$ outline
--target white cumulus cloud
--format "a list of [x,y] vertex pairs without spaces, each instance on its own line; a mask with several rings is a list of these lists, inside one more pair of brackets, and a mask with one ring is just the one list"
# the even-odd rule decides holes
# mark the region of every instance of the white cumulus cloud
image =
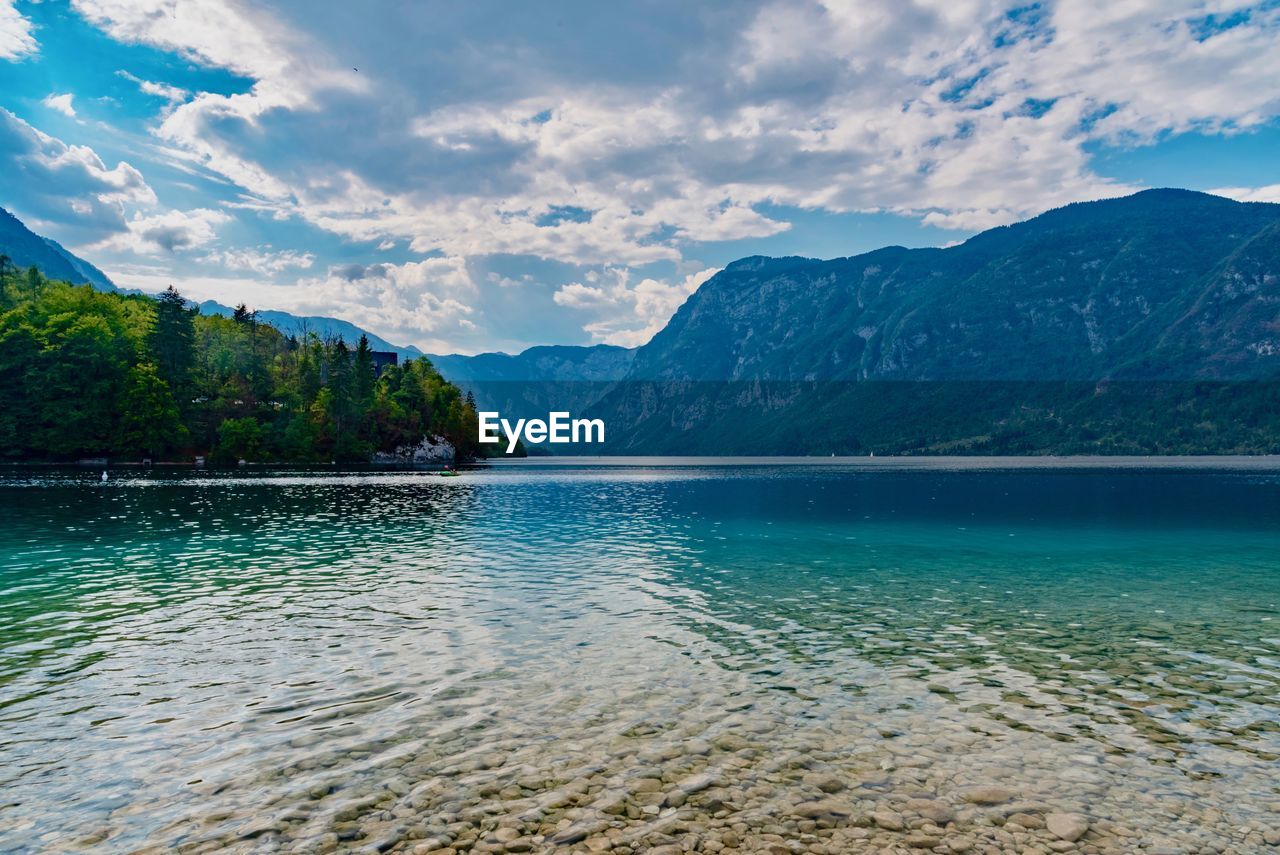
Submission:
[[1211,193],[1244,202],[1255,202],[1280,203],[1280,183],[1257,187],[1230,187],[1218,188],[1210,191]]
[[645,343],[666,324],[682,303],[704,282],[718,272],[720,268],[710,268],[686,275],[682,280],[670,282],[647,277],[631,284],[632,272],[624,268],[608,268],[601,273],[592,273],[585,282],[568,283],[557,290],[553,299],[559,305],[589,313],[593,319],[583,326],[596,342],[632,347]]
[[175,105],[185,101],[192,95],[188,90],[169,84],[141,78],[125,70],[117,70],[116,75],[129,81],[138,86],[139,90],[145,94],[163,99],[171,105]]
[[73,95],[69,93],[51,93],[41,101],[47,107],[69,117],[75,118],[76,114],[73,104]]
[[[1280,6],[1268,0],[753,0],[658,5],[646,12],[665,26],[628,28],[638,14],[630,4],[602,5],[598,33],[582,20],[580,38],[568,40],[550,17],[520,5],[481,26],[474,17],[445,7],[428,16],[411,4],[379,6],[377,14],[349,14],[335,4],[254,4],[238,0],[71,0],[84,19],[119,41],[152,46],[247,79],[237,92],[189,92],[129,76],[143,91],[165,100],[151,129],[165,154],[233,186],[236,198],[223,206],[306,223],[344,240],[430,257],[430,285],[404,264],[352,279],[329,273],[304,280],[318,297],[381,324],[395,321],[375,304],[384,299],[435,337],[483,323],[483,312],[463,312],[469,292],[439,289],[469,263],[485,255],[527,256],[613,272],[563,285],[554,297],[596,340],[637,343],[669,317],[690,286],[631,271],[660,261],[679,270],[700,243],[764,239],[790,229],[789,212],[894,212],[945,229],[975,230],[1016,220],[1066,202],[1123,194],[1139,188],[1097,171],[1096,149],[1145,147],[1173,134],[1247,134],[1280,118]],[[279,274],[283,264],[218,246],[228,269]],[[165,245],[131,228],[124,245],[154,253]],[[213,240],[179,228],[170,243],[201,247]],[[1237,198],[1273,198],[1273,188],[1226,190]],[[605,52],[592,48],[606,33],[630,32]]]
[[14,0],[0,0],[0,59],[15,60],[34,53],[38,50],[38,44],[32,34],[31,22],[16,9]]
[[123,161],[109,168],[91,147],[68,144],[36,129],[7,110],[0,108],[0,174],[5,175],[6,205],[28,220],[28,225],[37,229],[54,229],[78,242],[94,241],[126,229],[125,204],[151,205],[157,198],[139,170]]
[[289,269],[309,269],[314,265],[315,257],[313,253],[290,250],[274,251],[268,248],[259,249],[230,249],[214,251],[203,256],[201,260],[207,263],[218,264],[232,270],[250,271],[265,275],[277,274]]
[[173,210],[151,215],[136,213],[127,223],[127,230],[102,242],[95,248],[144,254],[170,253],[198,248],[211,243],[217,237],[217,226],[229,221],[230,217],[222,211],[201,208],[188,211]]
[[[672,50],[691,71],[621,79],[590,59],[561,60],[543,42],[520,45],[522,73],[493,86],[443,96],[430,87],[387,90],[402,63],[431,62],[413,51],[413,27],[343,18],[348,30],[294,31],[266,10],[226,0],[75,0],[77,10],[118,39],[156,45],[250,77],[256,83],[244,94],[197,93],[166,116],[156,132],[172,149],[227,178],[261,203],[351,240],[407,243],[415,252],[460,256],[526,254],[578,264],[635,265],[682,258],[689,244],[768,237],[788,228],[776,205],[831,212],[892,211],[949,229],[976,229],[1010,221],[1068,201],[1121,194],[1137,188],[1099,176],[1090,166],[1089,145],[1144,145],[1170,132],[1238,133],[1280,116],[1280,10],[1273,3],[1212,0],[1113,3],[1094,0],[1032,4],[1002,0],[791,0],[736,5],[717,50],[673,36]],[[458,82],[495,64],[492,52],[449,57],[425,70]],[[333,59],[338,49],[351,54],[351,70]],[[365,82],[385,62],[379,87]]]

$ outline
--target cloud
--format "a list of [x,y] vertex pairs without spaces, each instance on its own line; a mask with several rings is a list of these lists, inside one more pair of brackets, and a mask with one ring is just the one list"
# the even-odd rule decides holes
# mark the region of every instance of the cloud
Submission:
[[1229,187],[1214,189],[1208,192],[1243,202],[1257,202],[1280,203],[1280,183],[1264,186],[1251,188],[1247,187]]
[[59,94],[51,93],[42,100],[42,104],[47,107],[69,117],[75,118],[76,112],[73,106],[73,95],[68,93]]
[[271,275],[280,273],[287,269],[310,269],[314,263],[315,257],[311,252],[300,253],[293,250],[280,251],[245,249],[231,249],[212,252],[200,259],[206,263],[217,264],[232,270],[250,271],[264,275]]
[[277,284],[255,277],[175,275],[171,272],[132,265],[110,269],[111,276],[121,285],[157,293],[174,283],[184,295],[199,300],[213,299],[229,305],[243,302],[253,308],[267,308],[305,315],[337,316],[397,343],[412,343],[429,352],[451,352],[464,349],[463,343],[475,337],[478,327],[471,319],[478,311],[474,306],[476,290],[465,259],[454,257],[439,257],[402,264],[349,265],[327,269],[323,275],[299,278],[289,284]]
[[630,285],[631,271],[620,268],[608,268],[601,274],[591,273],[585,283],[573,282],[560,287],[553,295],[554,303],[565,307],[590,313],[595,318],[584,326],[594,341],[630,347],[644,344],[667,323],[678,308],[701,284],[718,272],[720,268],[710,268],[689,274],[682,280],[672,283],[651,278],[643,278],[634,285]]
[[529,274],[523,274],[516,278],[504,276],[496,272],[490,272],[486,274],[485,280],[502,288],[510,288],[533,282],[535,278]]
[[366,83],[355,75],[337,67],[319,46],[307,40],[300,31],[286,26],[262,8],[224,0],[73,0],[73,6],[84,18],[120,42],[145,44],[171,51],[201,65],[229,70],[254,81],[249,92],[227,95],[204,91],[171,109],[155,133],[173,147],[170,154],[187,159],[229,179],[249,191],[253,197],[282,203],[292,195],[288,184],[259,164],[253,152],[244,150],[242,134],[261,138],[261,121],[272,113],[305,109],[315,105],[314,93],[332,89],[363,92]]
[[137,212],[127,223],[127,230],[98,244],[95,249],[131,252],[139,254],[170,253],[198,248],[212,242],[216,237],[216,227],[229,221],[231,217],[220,211],[200,208],[189,211],[172,210],[163,213],[145,216]]
[[[224,0],[75,0],[76,9],[116,38],[162,47],[254,80],[250,92],[234,95],[199,93],[167,115],[155,132],[172,150],[235,183],[261,204],[348,239],[381,244],[406,240],[413,251],[467,257],[497,253],[524,254],[577,264],[636,265],[681,259],[690,244],[769,237],[790,227],[772,211],[779,205],[832,212],[890,211],[945,228],[972,229],[1004,223],[1068,201],[1126,193],[1136,188],[1099,176],[1090,169],[1090,144],[1144,145],[1169,132],[1240,132],[1280,115],[1280,51],[1275,50],[1280,7],[1234,0],[1174,0],[1158,4],[1086,2],[1030,4],[992,0],[804,0],[734,5],[735,14],[708,11],[715,33],[671,10],[670,64],[627,78],[589,52],[559,56],[544,32],[487,34],[496,49],[422,56],[410,21],[403,27],[343,17],[343,30],[318,13],[304,36],[274,15]],[[520,56],[520,73],[467,90],[465,80],[494,75],[506,52]],[[454,16],[441,16],[439,44],[474,38]],[[441,85],[410,88],[395,82],[411,69]],[[361,72],[332,59],[340,49]],[[682,27],[700,35],[680,42]]]
[[31,22],[15,9],[14,0],[0,0],[0,59],[13,61],[34,53],[38,50],[38,44],[32,34]]
[[122,160],[110,169],[91,147],[67,144],[36,129],[7,110],[0,108],[0,173],[6,176],[6,207],[10,206],[35,229],[52,228],[74,242],[90,242],[126,230],[125,204],[154,204],[155,194],[137,169]]
[[[577,267],[560,275],[554,304],[581,317],[596,340],[636,342],[668,317],[689,287],[639,272],[646,264],[680,268],[702,243],[764,239],[789,229],[788,212],[889,212],[930,226],[968,231],[1006,223],[1066,202],[1122,194],[1138,188],[1098,173],[1092,154],[1102,147],[1137,148],[1179,133],[1247,134],[1280,117],[1280,5],[1244,0],[1165,0],[1159,3],[1083,0],[760,0],[696,5],[656,0],[642,11],[620,3],[575,24],[575,39],[539,8],[515,5],[496,21],[447,4],[427,18],[409,4],[388,4],[376,15],[349,15],[333,4],[253,4],[230,0],[72,0],[83,18],[121,42],[148,45],[239,78],[222,92],[187,91],[120,73],[158,99],[153,145],[179,167],[233,188],[222,206],[318,229],[347,242],[430,257],[430,285],[403,265],[364,264],[328,267],[324,249],[315,249],[325,273],[304,280],[317,296],[383,324],[396,322],[357,294],[391,301],[442,338],[484,323],[483,312],[460,312],[472,292],[440,287],[454,276],[438,266],[443,257],[464,268],[482,256],[534,257]],[[210,247],[215,222],[201,244],[190,229],[169,234],[170,245],[203,246],[208,262],[276,278],[292,265],[275,249]],[[153,253],[165,246],[133,228],[116,246]],[[1241,198],[1269,198],[1270,188],[1229,190]],[[520,279],[481,282],[495,294]],[[168,217],[148,209],[136,223]],[[584,266],[612,272],[587,279]],[[128,226],[120,208],[115,229]]]
[[282,37],[282,32],[270,26],[271,18],[255,16],[240,4],[223,0],[73,0],[72,5],[80,15],[119,42],[142,43],[171,51],[199,64],[227,69],[246,76],[262,79],[276,76],[288,63],[288,57],[273,47],[272,39]]
[[290,304],[297,310],[333,310],[344,318],[395,339],[412,341],[422,347],[438,346],[452,341],[463,331],[468,330],[469,317],[477,311],[473,306],[477,292],[465,259],[458,257],[438,257],[398,265],[388,264],[332,268],[322,277],[299,280]]
[[165,83],[152,81],[140,78],[125,70],[117,70],[116,75],[133,83],[138,86],[139,90],[145,94],[163,99],[172,106],[183,102],[191,97],[191,93],[185,89]]

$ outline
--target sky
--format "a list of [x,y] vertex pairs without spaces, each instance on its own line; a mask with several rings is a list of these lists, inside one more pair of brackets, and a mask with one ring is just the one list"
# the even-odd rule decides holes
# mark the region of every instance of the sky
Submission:
[[1069,202],[1127,194],[1146,187],[1180,186],[1256,201],[1280,201],[1280,0],[1073,0],[1034,3],[991,0],[640,0],[625,3],[371,0],[0,0],[0,206],[105,270],[119,285],[157,292],[172,284],[191,298],[344,318],[395,342],[434,352],[518,351],[533,344],[644,344],[698,285],[735,258],[757,254],[839,258],[886,245],[942,246]]

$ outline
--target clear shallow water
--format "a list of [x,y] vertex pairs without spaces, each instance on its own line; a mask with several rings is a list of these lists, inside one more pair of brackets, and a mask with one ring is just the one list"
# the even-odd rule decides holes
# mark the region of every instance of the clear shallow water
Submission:
[[936,463],[877,464],[505,465],[448,479],[422,474],[121,476],[103,485],[90,473],[11,473],[0,484],[0,851],[225,849],[319,851],[335,849],[524,851],[608,845],[621,853],[697,841],[712,850],[866,851],[931,842],[1040,852],[1068,842],[1036,825],[1048,813],[1080,813],[1091,823],[1079,851],[1262,851],[1280,818],[1280,474],[1254,462],[1233,471],[1051,468],[987,469]]

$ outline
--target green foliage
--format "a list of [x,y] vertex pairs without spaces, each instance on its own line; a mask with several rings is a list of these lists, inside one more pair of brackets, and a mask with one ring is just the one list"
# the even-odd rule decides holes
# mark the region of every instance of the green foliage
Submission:
[[0,265],[0,458],[60,460],[111,454],[179,460],[203,453],[214,463],[259,462],[367,462],[371,453],[419,443],[424,435],[442,435],[467,459],[478,455],[475,408],[424,359],[390,367],[375,375],[371,348],[363,338],[353,352],[343,341],[321,341],[317,336],[287,337],[242,305],[233,318],[199,315],[172,287],[158,298],[98,292],[89,287],[47,280],[36,271],[17,269],[7,261]]
[[156,366],[150,363],[140,363],[129,369],[123,403],[121,449],[126,454],[144,453],[152,458],[161,453],[171,451],[184,443],[189,435],[186,427],[182,424],[178,406],[171,387],[161,376]]
[[181,394],[188,392],[195,360],[195,329],[194,318],[196,311],[187,307],[186,302],[174,287],[170,286],[155,302],[156,317],[147,339],[147,344],[160,378],[172,389]]
[[213,452],[211,461],[216,465],[232,465],[241,460],[260,460],[263,455],[263,428],[254,417],[228,418],[221,423],[218,431],[218,442]]

